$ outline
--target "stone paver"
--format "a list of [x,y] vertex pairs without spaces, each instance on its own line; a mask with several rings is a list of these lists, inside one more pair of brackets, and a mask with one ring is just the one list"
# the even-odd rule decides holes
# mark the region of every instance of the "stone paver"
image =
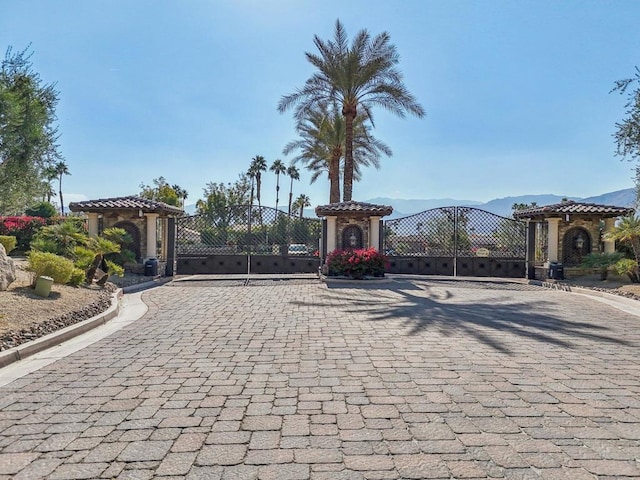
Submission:
[[362,289],[346,285],[336,288],[317,283],[257,282],[256,286],[178,283],[145,292],[148,313],[130,326],[78,352],[0,388],[0,478],[166,478],[342,480],[430,478],[583,479],[640,478],[640,318],[584,296],[516,284],[407,279]]

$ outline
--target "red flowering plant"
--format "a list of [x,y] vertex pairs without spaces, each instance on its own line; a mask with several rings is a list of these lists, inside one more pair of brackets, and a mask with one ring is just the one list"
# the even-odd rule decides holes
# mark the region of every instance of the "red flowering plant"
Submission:
[[369,276],[376,277],[383,277],[388,263],[386,257],[374,248],[368,248],[370,249],[336,250],[328,254],[326,262],[328,267],[328,276],[348,276],[359,279]]
[[24,216],[9,216],[7,217],[0,217],[0,235],[4,235],[15,236],[17,240],[17,249],[20,250],[25,251],[29,250],[29,246],[32,239],[39,229],[47,224],[46,219],[40,217]]

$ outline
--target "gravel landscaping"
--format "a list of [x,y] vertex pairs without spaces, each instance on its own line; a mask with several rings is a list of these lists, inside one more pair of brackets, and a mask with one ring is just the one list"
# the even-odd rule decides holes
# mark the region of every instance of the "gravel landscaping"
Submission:
[[49,298],[43,298],[35,295],[31,286],[31,273],[26,270],[26,261],[17,258],[16,263],[17,280],[9,286],[7,291],[0,292],[0,351],[5,350],[35,339],[65,327],[92,317],[106,310],[110,305],[111,295],[116,287],[109,284],[103,288],[76,287],[61,285],[53,285]]

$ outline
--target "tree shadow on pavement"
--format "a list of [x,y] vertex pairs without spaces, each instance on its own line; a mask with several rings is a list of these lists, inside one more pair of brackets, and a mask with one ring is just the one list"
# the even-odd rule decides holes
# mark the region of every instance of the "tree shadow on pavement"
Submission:
[[[561,318],[555,310],[557,303],[542,301],[518,301],[515,293],[504,291],[519,289],[512,284],[489,284],[473,287],[485,291],[472,301],[458,299],[453,292],[454,288],[444,288],[436,282],[410,281],[400,281],[376,288],[366,287],[358,290],[371,290],[371,295],[340,295],[338,291],[349,286],[337,287],[330,295],[333,306],[338,299],[347,313],[365,314],[371,321],[401,321],[403,325],[409,328],[408,335],[416,335],[434,329],[444,336],[452,336],[462,334],[472,336],[480,342],[508,355],[512,351],[505,343],[507,334],[565,348],[576,348],[581,341],[600,342],[629,346],[635,345],[628,341],[608,334],[611,328],[590,322],[574,321]],[[532,289],[523,285],[522,289]]]

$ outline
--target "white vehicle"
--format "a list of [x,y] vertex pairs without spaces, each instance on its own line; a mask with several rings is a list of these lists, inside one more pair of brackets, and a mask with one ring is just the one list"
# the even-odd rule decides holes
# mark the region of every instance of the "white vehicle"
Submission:
[[288,248],[288,255],[308,255],[308,250],[306,245],[304,244],[291,244]]

